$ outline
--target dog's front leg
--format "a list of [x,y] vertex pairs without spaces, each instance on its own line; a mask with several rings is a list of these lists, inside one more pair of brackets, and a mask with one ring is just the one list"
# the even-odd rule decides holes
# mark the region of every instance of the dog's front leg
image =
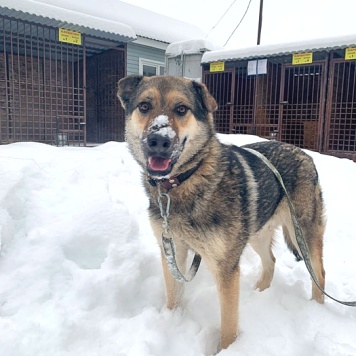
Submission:
[[[166,292],[166,296],[167,308],[172,309],[180,305],[184,290],[184,282],[180,282],[175,280],[168,267],[162,246],[161,248],[161,256],[164,276],[165,282]],[[180,244],[176,244],[176,258],[178,267],[181,273],[184,274],[186,270],[186,266],[187,254],[188,250]]]
[[238,269],[237,271],[228,275],[222,273],[218,279],[217,277],[217,285],[220,303],[221,315],[221,342],[220,346],[224,349],[228,347],[236,339],[238,332],[238,315],[239,293],[239,280],[240,274]]

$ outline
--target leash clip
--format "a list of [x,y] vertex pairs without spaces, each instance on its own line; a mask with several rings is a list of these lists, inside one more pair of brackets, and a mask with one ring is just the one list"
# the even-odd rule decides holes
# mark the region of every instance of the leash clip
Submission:
[[[162,193],[161,190],[161,184],[159,181],[157,185],[158,191],[158,202],[160,210],[161,217],[163,218],[162,227],[163,231],[162,234],[162,238],[164,235],[171,235],[168,237],[173,238],[173,234],[170,229],[169,227],[169,223],[168,219],[170,210],[170,201],[171,203],[170,197],[168,193]],[[164,205],[163,198],[167,199],[166,200],[166,206],[164,210]]]

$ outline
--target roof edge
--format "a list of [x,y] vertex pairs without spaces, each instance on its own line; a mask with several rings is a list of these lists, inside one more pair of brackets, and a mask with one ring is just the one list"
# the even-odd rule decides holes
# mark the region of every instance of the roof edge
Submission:
[[128,25],[122,23],[72,11],[59,7],[34,1],[30,1],[18,0],[14,2],[7,0],[0,0],[1,14],[10,17],[20,20],[25,20],[55,27],[63,27],[65,23],[67,29],[71,29],[83,32],[82,33],[94,35],[93,30],[99,38],[100,37],[121,41],[128,42],[137,38],[135,31]]
[[228,61],[248,59],[265,58],[286,55],[301,52],[308,52],[329,51],[337,49],[341,49],[356,45],[356,34],[346,36],[327,38],[316,39],[305,41],[287,43],[262,45],[238,49],[229,49],[207,52],[203,55],[201,63],[209,63],[219,61]]

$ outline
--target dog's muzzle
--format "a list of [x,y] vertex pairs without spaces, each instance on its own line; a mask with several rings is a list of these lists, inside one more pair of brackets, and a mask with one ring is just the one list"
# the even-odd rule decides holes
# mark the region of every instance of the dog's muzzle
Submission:
[[172,165],[172,157],[173,147],[174,143],[171,138],[165,135],[160,134],[156,133],[152,133],[147,136],[146,143],[146,151],[148,158],[148,171],[153,174],[158,174],[163,175],[167,174],[171,171]]

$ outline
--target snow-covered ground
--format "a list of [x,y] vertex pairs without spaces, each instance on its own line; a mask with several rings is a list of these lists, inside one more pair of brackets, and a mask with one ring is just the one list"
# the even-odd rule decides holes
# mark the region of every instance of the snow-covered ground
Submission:
[[[87,356],[210,355],[215,352],[219,337],[219,306],[215,286],[203,262],[195,280],[186,285],[184,305],[174,312],[165,308],[164,287],[158,248],[149,226],[146,210],[148,205],[140,180],[139,168],[127,151],[126,144],[112,142],[93,148],[54,147],[36,143],[22,143],[0,146],[0,355],[5,356]],[[297,263],[279,236],[274,249],[277,260],[275,276],[270,288],[261,293],[253,289],[261,269],[259,259],[249,246],[245,251],[242,261],[240,316],[240,337],[220,355],[269,356],[346,356],[356,355],[356,309],[340,305],[327,298],[324,306],[310,300],[311,283],[303,262]],[[319,171],[327,208],[327,225],[324,254],[328,292],[341,299],[356,300],[356,164],[348,160],[312,153]],[[252,136],[220,136],[222,140],[242,144],[257,140]]]

